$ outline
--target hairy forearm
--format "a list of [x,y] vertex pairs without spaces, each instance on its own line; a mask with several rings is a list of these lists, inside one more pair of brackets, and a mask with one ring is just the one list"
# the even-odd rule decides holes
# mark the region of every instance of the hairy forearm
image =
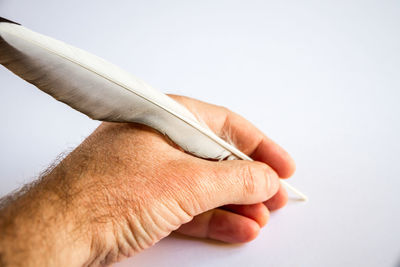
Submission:
[[18,192],[2,199],[0,206],[0,266],[61,266],[63,265],[74,266],[82,265],[84,260],[90,258],[90,239],[85,228],[85,223],[80,220],[81,216],[75,213],[80,210],[73,205],[78,205],[79,201],[72,201],[72,196],[66,195],[63,185],[63,174],[59,168],[42,178],[36,182],[26,186]]

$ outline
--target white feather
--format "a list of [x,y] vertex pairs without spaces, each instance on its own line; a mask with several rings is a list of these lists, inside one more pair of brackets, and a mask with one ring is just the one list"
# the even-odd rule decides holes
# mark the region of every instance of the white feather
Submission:
[[252,159],[214,134],[206,125],[202,124],[184,107],[166,95],[157,91],[142,81],[114,65],[107,62],[102,59],[84,51],[43,35],[34,32],[20,25],[0,19],[0,63],[19,76],[60,101],[96,120],[119,122],[134,122],[147,125],[166,135],[184,150],[194,155],[202,158],[222,160],[227,159]]

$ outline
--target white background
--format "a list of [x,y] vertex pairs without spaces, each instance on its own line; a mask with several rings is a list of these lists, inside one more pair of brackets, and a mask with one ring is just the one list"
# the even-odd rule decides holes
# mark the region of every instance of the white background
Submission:
[[[0,0],[0,16],[14,20],[32,29],[92,52],[124,68],[162,91],[186,95],[226,106],[246,117],[288,150],[296,160],[298,168],[290,182],[309,195],[310,201],[306,204],[293,201],[284,209],[273,214],[269,223],[256,240],[245,245],[229,245],[174,236],[165,239],[152,248],[117,266],[400,266],[400,145],[399,141],[400,131],[400,3],[396,1],[182,1],[90,1]],[[98,124],[46,95],[1,67],[0,72],[0,194],[4,195],[33,179],[61,153],[79,144]]]

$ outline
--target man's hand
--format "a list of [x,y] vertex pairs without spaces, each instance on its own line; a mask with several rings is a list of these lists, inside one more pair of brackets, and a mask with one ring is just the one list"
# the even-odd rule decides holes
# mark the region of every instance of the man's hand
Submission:
[[104,123],[57,166],[37,182],[24,189],[17,195],[5,199],[0,207],[0,264],[54,266],[106,265],[135,254],[152,245],[174,231],[192,236],[216,239],[226,242],[247,242],[256,237],[260,228],[267,223],[269,211],[282,207],[287,202],[287,196],[278,179],[291,176],[295,169],[293,161],[285,151],[265,136],[246,120],[224,108],[184,97],[172,96],[194,113],[221,137],[233,141],[239,149],[258,162],[236,161],[219,162],[200,159],[185,153],[160,134],[148,127],[135,124]]

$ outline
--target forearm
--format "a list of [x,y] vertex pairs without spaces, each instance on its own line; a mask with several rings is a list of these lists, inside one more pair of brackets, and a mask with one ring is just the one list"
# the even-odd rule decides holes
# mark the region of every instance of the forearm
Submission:
[[0,266],[81,266],[86,260],[90,258],[90,237],[88,233],[86,223],[80,220],[81,216],[75,213],[80,209],[75,207],[80,202],[71,200],[71,196],[67,196],[64,191],[62,183],[63,177],[54,177],[58,175],[61,176],[61,172],[53,171],[51,174],[43,178],[38,182],[27,186],[17,193],[2,199],[0,207]]

